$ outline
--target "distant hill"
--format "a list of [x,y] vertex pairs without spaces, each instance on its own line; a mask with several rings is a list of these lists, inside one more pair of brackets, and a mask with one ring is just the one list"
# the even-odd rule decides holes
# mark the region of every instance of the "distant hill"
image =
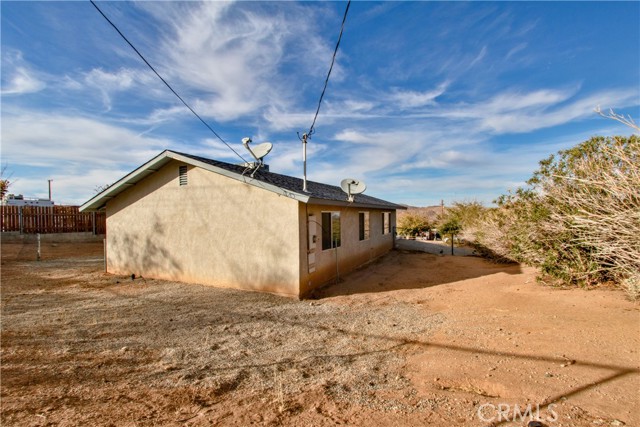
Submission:
[[448,208],[446,206],[443,208],[442,206],[436,205],[437,206],[419,207],[408,206],[406,211],[397,210],[397,215],[398,219],[399,219],[406,215],[419,215],[423,216],[427,218],[431,221],[435,222],[442,213],[444,209],[445,214]]

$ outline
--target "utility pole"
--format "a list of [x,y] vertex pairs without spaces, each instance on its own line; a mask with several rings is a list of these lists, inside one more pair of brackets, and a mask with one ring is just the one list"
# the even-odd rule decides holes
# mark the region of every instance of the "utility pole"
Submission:
[[441,215],[444,216],[444,202],[442,198],[441,201]]
[[301,140],[303,145],[302,147],[303,149],[303,187],[302,191],[304,192],[308,192],[307,185],[307,144],[308,134],[304,133]]
[[51,182],[54,180],[52,179],[48,179],[48,185],[49,201],[53,200],[52,199]]

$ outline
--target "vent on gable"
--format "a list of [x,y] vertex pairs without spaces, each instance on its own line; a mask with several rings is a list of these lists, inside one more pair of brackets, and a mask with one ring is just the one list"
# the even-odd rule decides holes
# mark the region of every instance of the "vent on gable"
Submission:
[[179,166],[179,185],[182,186],[187,185],[187,166]]

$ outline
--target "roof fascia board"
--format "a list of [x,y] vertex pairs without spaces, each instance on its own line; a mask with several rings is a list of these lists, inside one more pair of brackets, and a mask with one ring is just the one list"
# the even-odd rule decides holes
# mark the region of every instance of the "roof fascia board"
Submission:
[[407,209],[401,206],[384,206],[366,203],[363,203],[355,201],[353,202],[333,200],[314,198],[310,198],[308,202],[310,204],[326,206],[331,206],[350,207],[372,209],[387,211],[402,209]]

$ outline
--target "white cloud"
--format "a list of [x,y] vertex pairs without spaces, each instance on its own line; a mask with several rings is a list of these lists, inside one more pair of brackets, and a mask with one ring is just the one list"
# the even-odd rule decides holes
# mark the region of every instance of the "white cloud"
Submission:
[[2,53],[2,88],[0,92],[3,95],[18,95],[38,92],[44,89],[46,86],[45,82],[26,64],[20,51],[10,49]]
[[[205,2],[196,4],[180,4],[169,7],[144,4],[156,17],[170,24],[171,30],[163,35],[160,51],[165,53],[162,57],[165,64],[165,70],[191,88],[200,91],[200,98],[192,103],[198,112],[224,122],[271,109],[281,109],[292,104],[298,95],[294,76],[319,74],[318,61],[306,62],[304,57],[330,57],[328,45],[311,27],[313,8],[288,3],[286,8],[271,4],[263,7],[247,7],[242,3]],[[283,67],[296,65],[296,73],[281,73]]]
[[19,67],[12,72],[8,82],[1,90],[2,95],[16,95],[37,92],[43,89],[46,85],[45,83],[39,80],[32,75],[29,70]]
[[483,46],[481,50],[478,54],[471,62],[469,66],[470,69],[472,67],[481,61],[486,55],[487,51],[487,45]]
[[485,116],[479,115],[483,126],[497,133],[512,133],[527,132],[559,125],[594,115],[593,109],[598,105],[613,105],[617,107],[626,107],[637,104],[637,97],[632,90],[609,90],[582,97],[575,97],[567,103],[561,103],[565,100],[562,95],[545,97],[529,96],[524,96],[521,101],[513,101],[510,109],[504,108],[494,108],[492,113]]
[[351,129],[345,129],[336,134],[333,139],[345,142],[356,143],[368,143],[370,140],[368,136],[362,132]]
[[592,116],[594,108],[599,105],[621,108],[638,105],[637,96],[635,89],[611,89],[591,94],[583,94],[577,89],[572,90],[554,89],[542,89],[529,92],[506,91],[495,95],[487,100],[482,100],[471,103],[460,103],[456,105],[440,105],[436,108],[404,116],[410,119],[424,118],[449,120],[469,129],[497,134],[524,133],[564,124]]
[[461,153],[463,148],[475,145],[462,130],[448,129],[446,131],[430,129],[426,125],[409,129],[393,129],[375,132],[357,129],[346,129],[337,133],[332,139],[341,145],[332,144],[333,162],[322,157],[320,167],[314,168],[313,180],[333,179],[346,173],[360,177],[380,177],[392,173],[415,172],[431,168],[455,167],[469,161],[470,157]]
[[99,69],[93,69],[85,77],[85,83],[90,86],[97,88],[102,95],[103,103],[107,111],[111,110],[112,106],[110,92],[114,91],[118,91],[129,89],[133,83],[133,79],[130,72],[126,70],[114,73],[109,73]]
[[85,79],[86,83],[92,86],[103,88],[108,91],[115,90],[125,90],[131,88],[134,82],[137,78],[137,71],[123,68],[113,73],[107,72],[101,69],[93,69],[88,73],[86,74]]
[[434,105],[436,102],[436,98],[440,96],[445,92],[449,82],[444,82],[434,89],[422,92],[412,91],[404,91],[396,90],[388,96],[390,100],[394,102],[402,108],[412,108],[421,107],[429,105]]
[[[66,85],[69,89],[82,90],[96,90],[100,93],[104,107],[109,112],[112,108],[112,96],[117,93],[122,92],[126,92],[136,95],[144,91],[144,96],[152,98],[158,94],[153,89],[161,84],[155,75],[146,69],[137,69],[121,68],[115,71],[106,71],[100,68],[94,68],[80,76],[82,83],[72,79],[66,80]],[[169,98],[170,94],[166,91],[162,92],[161,98]]]
[[[271,106],[272,107],[267,108],[263,114],[263,119],[266,121],[269,128],[275,131],[293,130],[306,131],[311,124],[314,114],[311,110],[304,112],[289,111]],[[322,119],[326,119],[325,114]]]
[[510,49],[505,58],[505,60],[509,60],[515,55],[519,52],[527,48],[528,44],[525,42],[521,42]]

